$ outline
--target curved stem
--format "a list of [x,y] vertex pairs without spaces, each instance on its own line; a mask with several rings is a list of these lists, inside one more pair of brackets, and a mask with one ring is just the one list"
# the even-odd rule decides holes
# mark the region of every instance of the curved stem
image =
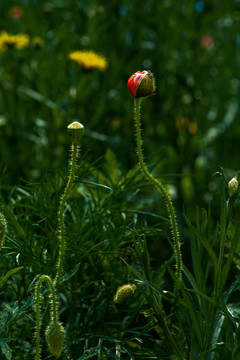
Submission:
[[59,279],[61,275],[63,267],[63,263],[65,251],[66,242],[65,239],[65,233],[64,214],[66,202],[70,194],[72,185],[77,167],[77,165],[78,145],[76,141],[72,143],[71,164],[69,178],[63,195],[60,201],[59,211],[58,215],[59,229],[59,252],[57,264],[57,271],[55,280],[56,284],[59,282]]
[[172,234],[174,243],[174,247],[176,260],[176,274],[178,282],[177,287],[179,287],[182,277],[182,264],[181,249],[178,229],[175,211],[171,198],[166,187],[162,185],[160,181],[153,177],[149,172],[145,164],[143,159],[142,144],[141,136],[140,119],[140,104],[141,98],[135,98],[135,119],[136,125],[137,147],[137,151],[139,160],[139,164],[144,174],[149,181],[154,185],[155,185],[160,192],[163,196],[165,200],[170,220],[172,228]]
[[42,275],[39,279],[36,285],[36,356],[35,360],[40,360],[41,349],[40,344],[40,339],[41,319],[40,315],[41,293],[41,288],[43,281],[47,281],[50,286],[51,298],[51,307],[52,305],[51,312],[51,318],[54,323],[57,323],[58,321],[57,303],[56,296],[55,288],[52,279],[47,275]]

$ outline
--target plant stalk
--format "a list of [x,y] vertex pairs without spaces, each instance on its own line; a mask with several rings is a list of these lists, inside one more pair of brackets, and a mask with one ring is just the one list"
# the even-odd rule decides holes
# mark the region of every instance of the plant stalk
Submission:
[[45,281],[49,284],[50,288],[51,298],[51,318],[54,323],[57,323],[58,321],[57,303],[56,296],[55,288],[52,279],[47,275],[42,275],[39,279],[36,286],[36,355],[35,360],[40,360],[41,349],[40,344],[40,339],[41,319],[40,314],[41,308],[40,310],[41,298],[41,294],[40,292],[43,281]]
[[171,224],[172,230],[172,234],[174,245],[174,249],[176,261],[176,273],[177,279],[178,285],[177,283],[177,288],[179,288],[182,280],[182,261],[180,241],[175,211],[172,201],[167,188],[163,185],[162,185],[160,181],[153,177],[148,170],[144,162],[143,156],[142,145],[141,133],[140,118],[140,104],[141,98],[135,98],[135,122],[136,126],[137,146],[137,151],[139,160],[139,164],[145,176],[152,184],[156,186],[164,198],[168,212]]
[[57,264],[57,271],[55,280],[56,284],[58,284],[63,268],[63,263],[65,251],[66,243],[65,237],[65,233],[64,214],[66,202],[71,192],[71,190],[75,175],[77,167],[77,157],[79,148],[78,147],[78,143],[73,141],[72,146],[71,161],[70,172],[67,185],[66,186],[64,193],[60,201],[59,211],[58,215],[59,229],[59,254]]

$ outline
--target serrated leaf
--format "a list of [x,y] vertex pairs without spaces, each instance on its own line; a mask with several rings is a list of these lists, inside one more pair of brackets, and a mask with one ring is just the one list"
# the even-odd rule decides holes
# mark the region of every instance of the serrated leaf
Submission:
[[24,267],[19,267],[12,269],[8,271],[5,275],[3,274],[1,275],[0,280],[0,288],[2,288],[5,284],[9,277],[11,276],[23,268]]

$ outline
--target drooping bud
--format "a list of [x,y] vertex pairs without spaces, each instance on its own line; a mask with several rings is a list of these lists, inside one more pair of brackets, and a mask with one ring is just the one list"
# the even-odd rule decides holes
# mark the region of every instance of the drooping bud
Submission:
[[0,248],[2,247],[6,233],[7,229],[7,225],[6,220],[3,214],[1,212],[0,215]]
[[75,121],[68,125],[68,131],[71,138],[74,143],[78,143],[83,135],[84,131],[84,126],[80,123],[76,121]]
[[141,72],[139,71],[135,73],[129,78],[128,83],[128,88],[131,94],[135,97],[145,97],[153,94],[155,90],[155,83],[153,75],[150,71],[145,70]]
[[229,195],[231,196],[237,191],[239,184],[238,180],[235,177],[231,179],[228,183],[228,187]]
[[113,299],[114,304],[115,303],[119,303],[126,300],[132,296],[136,288],[136,285],[127,284],[125,285],[121,285],[123,286],[119,287]]
[[55,322],[51,322],[48,326],[45,333],[47,343],[50,351],[52,355],[59,356],[61,353],[64,342],[65,335],[65,331],[63,326],[59,322],[53,323]]

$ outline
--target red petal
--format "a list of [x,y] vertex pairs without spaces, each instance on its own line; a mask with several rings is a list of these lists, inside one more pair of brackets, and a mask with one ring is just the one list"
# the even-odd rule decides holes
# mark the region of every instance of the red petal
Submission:
[[136,75],[136,73],[132,75],[129,79],[127,84],[128,86],[128,88],[131,94],[135,97],[136,95],[137,86],[134,80]]
[[141,71],[143,72],[138,71],[131,76],[128,81],[128,88],[131,94],[135,97],[136,97],[136,95],[137,89],[140,83],[147,72],[147,71],[143,70],[145,71]]

